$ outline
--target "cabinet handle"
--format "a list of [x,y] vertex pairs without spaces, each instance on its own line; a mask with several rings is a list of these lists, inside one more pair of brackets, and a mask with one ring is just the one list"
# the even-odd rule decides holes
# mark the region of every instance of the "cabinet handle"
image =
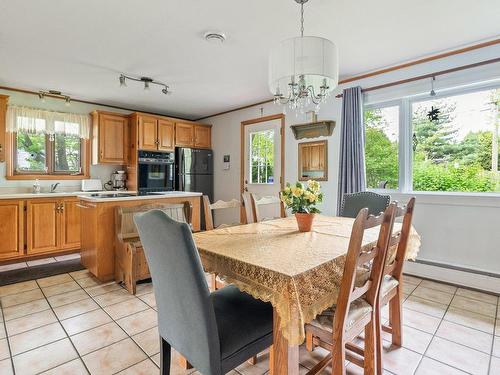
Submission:
[[85,209],[90,207],[88,207],[80,204],[79,204],[76,204],[77,207]]

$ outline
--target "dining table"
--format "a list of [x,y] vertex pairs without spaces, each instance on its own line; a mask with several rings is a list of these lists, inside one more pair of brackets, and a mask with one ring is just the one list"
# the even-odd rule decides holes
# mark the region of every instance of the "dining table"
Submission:
[[[299,347],[305,340],[304,325],[312,321],[316,316],[327,308],[335,304],[338,296],[347,252],[354,219],[350,218],[316,215],[311,232],[299,232],[295,218],[289,217],[256,223],[227,227],[204,232],[198,232],[193,235],[205,271],[218,274],[226,283],[234,284],[241,290],[260,300],[271,303],[273,307],[273,345],[270,351],[270,374],[299,374]],[[415,259],[420,247],[420,237],[413,227],[409,236],[406,259]],[[369,248],[377,243],[379,228],[375,227],[364,231],[363,246]],[[394,223],[394,231],[400,230],[402,224]]]

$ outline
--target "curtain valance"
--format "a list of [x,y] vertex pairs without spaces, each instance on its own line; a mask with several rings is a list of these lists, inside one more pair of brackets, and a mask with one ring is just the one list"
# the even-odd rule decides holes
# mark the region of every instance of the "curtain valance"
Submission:
[[9,105],[7,109],[7,125],[6,130],[9,132],[15,132],[22,131],[30,133],[47,134],[55,134],[76,135],[81,138],[88,139],[90,135],[90,116],[86,114],[69,113],[59,112],[21,106]]

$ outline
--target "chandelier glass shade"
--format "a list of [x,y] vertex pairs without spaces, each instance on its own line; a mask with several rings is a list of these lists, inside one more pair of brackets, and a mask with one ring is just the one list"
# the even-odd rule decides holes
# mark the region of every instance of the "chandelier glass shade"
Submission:
[[275,103],[287,105],[292,109],[304,112],[312,103],[317,107],[326,100],[338,84],[338,53],[336,45],[331,41],[322,37],[308,36],[303,36],[303,5],[307,0],[296,0],[301,6],[301,36],[284,40],[271,51],[269,62],[269,88],[274,97]]

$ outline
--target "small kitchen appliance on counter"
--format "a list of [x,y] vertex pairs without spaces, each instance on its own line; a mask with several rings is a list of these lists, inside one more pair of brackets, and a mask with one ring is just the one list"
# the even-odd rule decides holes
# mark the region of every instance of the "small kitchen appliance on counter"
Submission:
[[105,186],[106,190],[113,190],[120,191],[127,190],[126,188],[126,184],[127,176],[125,172],[125,171],[118,170],[111,174],[111,180],[106,183]]
[[86,179],[81,181],[81,190],[84,192],[93,192],[102,191],[103,189],[102,183],[100,179]]

